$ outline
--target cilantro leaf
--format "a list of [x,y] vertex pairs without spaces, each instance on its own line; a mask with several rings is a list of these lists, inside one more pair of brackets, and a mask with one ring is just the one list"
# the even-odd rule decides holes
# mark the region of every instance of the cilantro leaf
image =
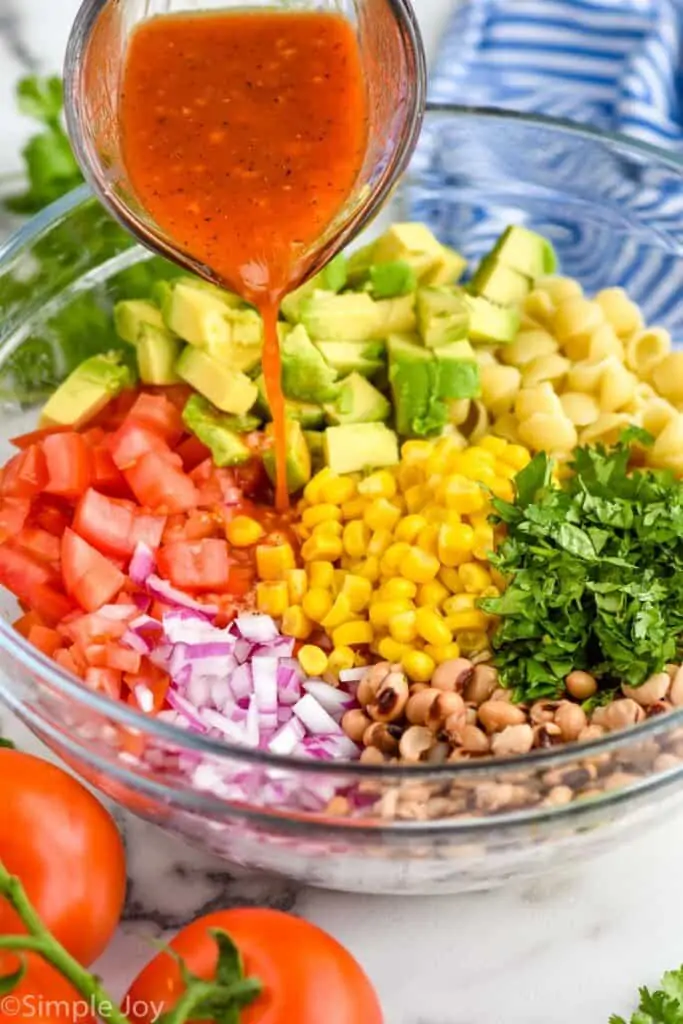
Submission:
[[639,988],[639,1006],[628,1022],[620,1016],[614,1014],[610,1019],[609,1024],[683,1024],[683,967],[676,971],[668,972],[663,977],[660,990],[652,992],[646,987]]

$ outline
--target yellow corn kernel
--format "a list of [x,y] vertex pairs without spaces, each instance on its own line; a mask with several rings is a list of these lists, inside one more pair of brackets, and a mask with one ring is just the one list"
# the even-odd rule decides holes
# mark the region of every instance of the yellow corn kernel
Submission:
[[348,572],[343,569],[335,569],[334,573],[332,591],[335,597],[341,592]]
[[311,561],[307,567],[310,588],[331,589],[334,581],[334,567],[332,563],[328,561]]
[[438,575],[438,580],[446,586],[451,594],[457,594],[463,591],[462,583],[458,574],[457,569],[443,566]]
[[354,652],[350,647],[342,646],[337,648],[330,653],[328,660],[328,672],[338,676],[340,671],[349,670],[355,666],[355,656]]
[[277,618],[283,616],[289,606],[289,596],[287,583],[283,581],[277,582],[258,582],[256,588],[256,601],[259,612]]
[[474,563],[468,563],[459,567],[459,575],[464,587],[466,593],[472,595],[479,594],[487,587],[491,584],[491,577],[487,570],[481,566]]
[[462,655],[468,657],[479,653],[489,648],[489,640],[487,634],[481,631],[464,631],[459,634],[459,645]]
[[507,586],[507,581],[504,575],[499,570],[494,567],[490,567],[490,572],[493,583],[501,592],[505,590]]
[[300,605],[308,589],[308,580],[306,570],[295,568],[286,572],[286,579],[289,595],[289,603],[292,605]]
[[473,553],[476,558],[482,561],[487,561],[495,546],[494,534],[493,527],[489,524],[475,526]]
[[370,528],[361,520],[355,520],[346,523],[343,533],[343,545],[346,552],[351,558],[358,559],[362,559],[366,554],[371,535]]
[[304,645],[300,650],[298,654],[298,660],[301,667],[308,677],[321,676],[327,670],[328,664],[328,658],[325,652],[319,647],[315,645]]
[[[489,485],[496,479],[496,475],[494,466],[481,461],[473,459],[462,466],[462,475],[471,480],[482,484]],[[481,498],[485,497],[482,493]]]
[[451,525],[446,523],[439,528],[438,543],[438,556],[441,563],[448,568],[458,566],[471,559],[475,540],[475,531],[466,523]]
[[497,586],[491,585],[482,590],[479,596],[481,598],[496,598],[501,596],[501,592]]
[[396,481],[393,475],[387,470],[381,470],[371,474],[359,483],[357,489],[359,494],[370,497],[379,497],[388,499],[393,498],[397,491]]
[[336,537],[341,538],[343,533],[344,528],[342,524],[335,520],[327,520],[317,524],[312,530],[311,537]]
[[427,654],[424,651],[412,650],[403,655],[401,662],[403,670],[411,681],[417,683],[426,683],[430,681],[434,672],[436,666],[434,660]]
[[372,625],[366,621],[351,621],[337,627],[332,634],[332,640],[335,647],[361,645],[366,645],[372,643],[374,636],[374,631]]
[[455,474],[446,479],[440,490],[440,495],[447,507],[456,511],[461,515],[465,515],[478,512],[484,507],[485,497],[481,489],[475,482],[460,474]]
[[513,502],[515,493],[512,481],[498,476],[490,485],[491,491],[495,497],[504,501]]
[[377,498],[372,500],[365,510],[364,517],[364,521],[372,531],[383,529],[393,530],[401,516],[401,511],[386,498]]
[[523,469],[530,462],[531,458],[530,452],[523,446],[514,444],[510,444],[504,453],[500,456],[501,460],[511,465],[517,470]]
[[302,558],[306,561],[323,560],[335,561],[340,558],[343,552],[343,547],[341,538],[335,536],[325,535],[314,535],[304,543],[301,549]]
[[443,610],[446,616],[451,616],[463,611],[468,611],[476,608],[477,596],[473,594],[464,592],[455,594],[447,599],[443,604]]
[[450,592],[446,586],[437,579],[423,584],[420,587],[417,596],[417,604],[422,607],[426,607],[437,608],[450,596]]
[[392,618],[397,615],[413,610],[413,606],[411,602],[407,600],[394,600],[388,601],[380,600],[371,604],[369,611],[369,617],[372,624],[376,629],[388,629]]
[[496,477],[505,479],[506,480],[513,480],[517,473],[517,470],[511,465],[505,462],[501,459],[496,461],[495,467]]
[[301,524],[296,524],[293,528],[299,540],[302,542],[308,539],[311,535],[311,530],[302,526]]
[[409,440],[404,443],[401,450],[402,461],[406,463],[420,463],[427,459],[432,454],[434,446],[432,441],[416,440]]
[[422,467],[417,464],[409,464],[403,463],[398,467],[397,474],[397,481],[400,488],[403,492],[416,485],[422,484],[424,480],[424,473]]
[[320,489],[322,500],[335,506],[339,506],[353,499],[356,494],[356,485],[353,479],[349,477],[338,477],[332,476],[323,482]]
[[417,540],[417,547],[426,552],[432,555],[437,555],[438,547],[438,541],[440,526],[435,523],[430,523],[420,531]]
[[344,596],[348,599],[352,612],[357,613],[363,612],[367,607],[370,601],[372,594],[372,582],[361,576],[353,574],[347,574],[340,592],[340,596]]
[[434,555],[415,546],[409,548],[400,563],[400,572],[403,577],[419,584],[428,582],[435,578],[440,568],[439,559]]
[[395,640],[391,637],[383,637],[379,642],[377,646],[377,652],[383,660],[393,663],[401,663],[404,656],[413,650],[413,645],[401,643]]
[[386,528],[381,528],[375,530],[372,534],[371,538],[367,546],[367,555],[381,558],[390,546],[392,542],[392,534],[390,530]]
[[419,512],[430,499],[431,495],[429,489],[423,484],[416,484],[404,490],[404,497],[407,509],[410,514]]
[[375,556],[370,556],[363,561],[355,566],[355,573],[367,579],[372,583],[377,583],[381,577],[380,564],[380,560]]
[[321,623],[324,629],[328,631],[344,624],[355,618],[348,596],[340,594],[335,599],[333,604],[330,610]]
[[226,536],[229,542],[235,547],[248,547],[253,545],[264,536],[264,530],[261,524],[256,520],[251,517],[243,515],[238,515],[227,524],[226,531]]
[[[256,549],[257,572],[261,580],[270,581],[277,581],[284,580],[286,572],[295,567],[294,553],[290,544],[282,544],[278,545],[259,545]],[[307,544],[312,542],[307,540]]]
[[342,517],[344,521],[349,521],[363,518],[364,513],[369,503],[368,499],[360,497],[355,497],[343,503],[341,507]]
[[308,639],[313,630],[313,624],[300,606],[295,606],[287,609],[282,616],[281,629],[282,634],[301,640]]
[[454,660],[460,657],[460,648],[457,643],[452,642],[444,645],[425,645],[424,652],[430,656],[434,661],[438,665],[450,660]]
[[448,514],[448,510],[436,504],[429,504],[423,508],[421,515],[425,520],[425,527],[434,524],[439,524],[445,521]]
[[414,599],[418,592],[417,585],[411,581],[398,577],[386,581],[381,588],[381,598],[387,600],[406,600],[410,601]]
[[416,622],[418,634],[429,644],[440,645],[449,644],[452,640],[452,633],[445,621],[433,608],[421,607],[416,614]]
[[354,661],[354,667],[364,667],[370,664],[371,659],[364,654],[360,651],[356,651]]
[[417,613],[412,610],[401,613],[392,617],[389,623],[389,631],[392,638],[398,642],[404,644],[411,644],[416,639],[418,634],[417,625]]
[[493,435],[487,435],[479,441],[479,446],[497,457],[502,457],[508,447],[508,443],[502,438],[497,437]]
[[382,557],[380,563],[381,573],[388,577],[392,577],[398,574],[400,564],[405,556],[411,549],[411,545],[404,542],[396,542],[390,546]]
[[329,590],[318,587],[311,587],[304,596],[301,603],[304,613],[314,622],[321,623],[325,617],[329,614],[333,604],[332,596]]
[[[459,611],[453,614],[449,614],[446,620],[448,627],[455,633],[459,633],[463,631],[486,631],[489,622],[489,618],[485,613],[478,609],[467,610]],[[462,645],[459,636],[457,641]]]
[[334,475],[328,466],[321,470],[309,481],[304,490],[304,498],[310,504],[316,504],[324,500],[322,494],[322,488],[325,482],[334,478]]
[[341,509],[334,505],[325,503],[312,506],[304,510],[301,517],[301,522],[305,528],[312,529],[322,523],[329,522],[339,522],[341,519]]

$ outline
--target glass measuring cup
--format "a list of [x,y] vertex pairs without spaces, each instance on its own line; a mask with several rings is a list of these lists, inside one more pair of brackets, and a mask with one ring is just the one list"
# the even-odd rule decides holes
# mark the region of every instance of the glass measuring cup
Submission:
[[323,232],[299,258],[291,276],[293,287],[318,270],[370,221],[378,211],[407,164],[419,134],[425,102],[426,72],[424,52],[417,23],[409,0],[257,0],[251,3],[202,0],[84,0],[75,20],[67,48],[64,76],[67,123],[75,153],[88,182],[109,211],[148,247],[206,279],[224,285],[208,267],[178,245],[148,214],[136,197],[128,181],[120,147],[119,120],[120,87],[127,41],[138,22],[155,15],[178,12],[236,9],[330,10],[345,15],[352,23],[358,36],[368,92],[370,122],[365,160],[353,192]]

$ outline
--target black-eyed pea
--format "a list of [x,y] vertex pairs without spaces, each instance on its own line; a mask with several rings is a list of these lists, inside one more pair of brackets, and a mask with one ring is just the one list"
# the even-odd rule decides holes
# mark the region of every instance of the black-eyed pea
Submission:
[[527,724],[510,725],[494,734],[491,741],[491,749],[494,756],[504,757],[524,754],[531,750],[534,740],[533,728]]
[[475,799],[478,809],[485,811],[494,812],[510,807],[521,806],[530,802],[531,793],[523,786],[506,783],[485,782],[478,785],[476,792]]
[[591,722],[591,724],[587,725],[579,734],[577,738],[579,742],[589,742],[599,739],[606,734],[606,730],[604,726]]
[[382,681],[373,699],[367,703],[365,710],[374,721],[387,723],[395,721],[402,716],[407,704],[410,693],[409,686],[406,676],[400,671],[392,671]]
[[512,703],[513,697],[512,691],[502,687],[498,687],[493,690],[488,700],[506,703]]
[[427,719],[431,705],[441,695],[442,691],[430,688],[427,688],[417,693],[414,693],[410,696],[405,709],[406,719],[413,725],[424,725]]
[[478,708],[474,705],[468,705],[466,708],[466,724],[476,726],[478,718]]
[[683,705],[683,666],[678,668],[678,669],[672,681],[668,696],[669,699],[673,705],[677,707]]
[[575,670],[566,677],[565,683],[568,693],[577,700],[583,701],[588,699],[594,695],[597,691],[598,685],[594,676],[587,672],[579,670]]
[[391,671],[391,666],[389,662],[379,662],[371,667],[362,678],[359,684],[357,692],[357,699],[362,706],[365,706],[373,700],[383,681]]
[[533,746],[538,749],[546,749],[558,745],[562,742],[562,734],[560,726],[552,721],[533,726],[534,741]]
[[467,684],[464,691],[465,700],[476,705],[480,705],[490,698],[498,686],[498,675],[495,668],[487,664],[477,664],[474,669],[471,680]]
[[466,708],[463,698],[456,692],[439,691],[439,695],[429,706],[425,723],[433,732],[438,732],[444,725],[447,720],[457,720],[464,725],[466,718]]
[[646,709],[646,713],[648,718],[667,713],[673,710],[673,704],[668,700],[661,700],[649,705]]
[[354,742],[360,744],[363,740],[364,733],[372,723],[370,718],[360,708],[347,711],[343,716],[341,720],[341,724],[342,728],[348,737]]
[[461,658],[447,660],[436,667],[431,680],[431,687],[444,691],[455,691],[461,694],[474,676],[474,667],[469,660]]
[[381,751],[375,747],[366,747],[361,753],[359,760],[361,764],[374,765],[385,764],[385,758]]
[[629,786],[638,781],[640,777],[634,774],[618,771],[609,776],[604,780],[603,787],[605,791],[615,791]]
[[488,735],[473,724],[467,724],[462,728],[460,739],[460,746],[463,751],[473,755],[483,755],[489,752],[491,744]]
[[[644,720],[645,713],[642,707],[629,697],[613,701],[603,708],[596,709],[592,721],[603,726],[610,732],[620,730],[634,725]],[[601,716],[596,717],[598,711],[604,712]]]
[[440,764],[445,763],[451,750],[451,746],[448,742],[439,741],[429,750],[424,761],[430,764]]
[[434,734],[423,725],[413,725],[405,731],[400,740],[399,747],[399,751],[403,760],[412,763],[416,763],[422,760],[429,752],[435,742]]
[[621,688],[624,696],[635,701],[642,707],[647,707],[665,698],[672,684],[668,673],[664,671],[653,675],[639,687],[632,687],[623,683]]
[[558,785],[551,789],[543,801],[543,805],[549,807],[558,807],[570,804],[574,797],[574,793],[572,789],[565,785]]
[[393,756],[398,753],[399,749],[398,739],[391,727],[384,723],[379,722],[375,722],[367,728],[363,736],[363,744],[367,747],[375,747],[385,755],[389,756]]
[[569,702],[562,702],[556,710],[554,717],[554,724],[560,727],[563,742],[573,742],[577,740],[582,731],[588,724],[587,717],[583,709],[577,704]]
[[660,772],[669,771],[680,767],[680,759],[670,752],[662,752],[655,760],[653,766],[655,771]]
[[521,708],[501,700],[492,700],[485,701],[478,709],[478,719],[488,734],[499,732],[509,726],[524,724],[526,720],[526,714]]
[[535,725],[539,725],[554,721],[556,711],[561,703],[557,701],[537,701],[531,706],[529,714],[531,723]]

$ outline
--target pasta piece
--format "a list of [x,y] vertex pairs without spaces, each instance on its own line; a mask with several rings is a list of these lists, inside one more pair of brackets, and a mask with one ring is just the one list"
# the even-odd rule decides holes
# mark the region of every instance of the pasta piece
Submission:
[[615,356],[623,363],[625,356],[624,346],[611,324],[605,323],[594,332],[589,338],[587,358],[591,361],[595,361],[611,356]]
[[552,323],[555,312],[555,306],[549,294],[545,291],[538,289],[534,289],[526,297],[522,306],[523,324],[526,329],[526,324],[546,326]]
[[548,294],[556,306],[566,299],[578,297],[582,297],[583,291],[581,284],[576,280],[571,278],[560,276],[549,276],[540,279],[536,282],[536,286]]
[[576,427],[584,427],[596,421],[600,415],[600,407],[596,399],[593,395],[576,392],[567,392],[560,397],[563,410],[566,415]]
[[585,360],[574,365],[570,370],[567,376],[567,390],[589,393],[594,393],[599,390],[603,374],[606,367],[606,360],[600,360],[596,362]]
[[562,301],[557,307],[553,321],[553,333],[562,346],[570,339],[584,335],[590,335],[605,322],[604,312],[598,304],[582,297],[571,297]]
[[683,415],[678,413],[666,426],[658,436],[649,454],[649,460],[652,465],[662,468],[668,468],[679,474],[683,474]]
[[533,387],[545,381],[552,383],[554,387],[559,389],[571,366],[570,361],[558,353],[541,356],[524,365],[522,379],[524,388]]
[[475,359],[480,367],[493,364],[498,362],[496,355],[497,348],[494,346],[483,346],[477,345],[474,350]]
[[518,422],[513,413],[506,413],[496,419],[491,428],[492,433],[503,438],[512,444],[518,444],[520,440],[518,430]]
[[652,383],[661,396],[676,404],[683,403],[683,351],[675,351],[670,353],[660,362],[654,368],[652,372]]
[[523,444],[536,451],[544,450],[550,453],[567,454],[577,445],[577,434],[576,429],[569,419],[562,413],[554,416],[539,411],[519,424],[519,435]]
[[467,424],[465,424],[465,428],[470,444],[475,443],[489,432],[490,420],[488,413],[482,401],[473,399]]
[[637,333],[632,337],[628,339],[625,345],[625,357],[626,365],[642,379],[650,379],[654,369],[671,352],[671,336],[664,328],[654,327]]
[[521,385],[521,373],[516,367],[497,364],[483,367],[481,371],[481,383],[482,401],[493,416],[497,417],[511,410]]
[[507,365],[522,367],[536,358],[557,352],[559,346],[556,340],[546,331],[538,329],[527,331],[520,331],[511,344],[501,347],[500,354],[501,360]]
[[642,313],[638,305],[631,300],[625,290],[619,287],[612,287],[601,291],[596,295],[595,300],[601,307],[609,323],[620,338],[627,338],[635,332],[641,330],[643,326],[643,320]]
[[580,445],[591,445],[597,443],[612,445],[616,443],[624,430],[633,423],[632,417],[624,413],[603,413],[596,421],[583,429],[580,435]]
[[644,404],[641,414],[642,427],[655,437],[659,436],[673,420],[677,418],[679,414],[675,407],[666,400],[658,396],[656,396]]
[[599,390],[599,402],[602,412],[616,412],[631,402],[636,392],[637,378],[615,357],[611,357],[605,361],[605,368],[601,378]]
[[464,399],[454,400],[449,403],[449,422],[458,427],[466,422],[470,414],[472,400],[468,398]]
[[560,417],[564,415],[560,400],[549,382],[545,382],[532,388],[525,388],[519,392],[515,401],[514,412],[520,422],[525,420],[538,413],[542,413],[551,416]]

